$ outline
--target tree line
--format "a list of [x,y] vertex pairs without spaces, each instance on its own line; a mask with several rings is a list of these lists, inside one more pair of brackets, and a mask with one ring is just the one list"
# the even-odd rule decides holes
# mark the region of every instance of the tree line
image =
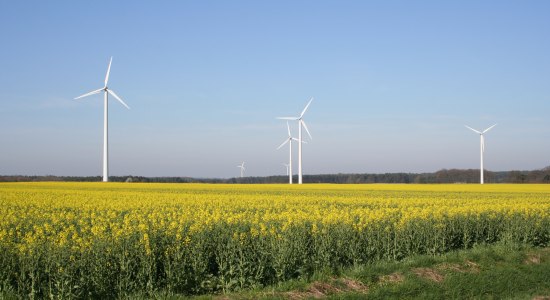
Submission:
[[[370,173],[303,175],[303,183],[361,184],[370,183],[479,183],[479,169],[443,169],[432,173],[396,173],[368,174]],[[175,183],[202,183],[225,184],[255,184],[288,183],[288,176],[273,176],[233,178],[203,178],[181,177],[148,177],[127,175],[129,176],[110,176],[110,181],[117,182]],[[485,183],[550,183],[550,166],[539,170],[525,171],[503,171],[499,172],[485,171]],[[101,176],[40,176],[6,175],[0,177],[0,182],[21,182],[44,181],[89,182],[98,182],[102,180]],[[297,182],[297,176],[294,176],[294,182]]]

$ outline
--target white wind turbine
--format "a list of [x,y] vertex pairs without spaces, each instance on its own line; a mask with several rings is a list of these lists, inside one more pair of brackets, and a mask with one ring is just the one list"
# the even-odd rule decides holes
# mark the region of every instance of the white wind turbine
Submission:
[[313,100],[313,96],[303,110],[299,117],[278,117],[278,119],[287,120],[291,120],[298,121],[299,130],[298,133],[298,153],[299,151],[298,158],[298,183],[302,185],[302,145],[303,141],[302,136],[302,126],[306,131],[310,138],[312,139],[312,137],[304,121],[303,122],[303,117],[306,111]]
[[484,162],[483,164],[484,153],[485,147],[484,134],[497,125],[498,124],[495,124],[490,127],[486,129],[483,131],[479,131],[470,127],[466,125],[464,126],[471,130],[479,134],[480,136],[480,184],[484,184]]
[[[289,168],[290,164],[282,163],[282,165],[286,167],[286,175],[287,175],[291,174],[289,172]],[[290,183],[292,183],[291,180],[290,178]]]
[[103,182],[108,182],[108,94],[110,94],[128,109],[130,109],[128,105],[113,91],[109,89],[107,85],[109,77],[110,69],[112,61],[112,57],[111,57],[105,79],[104,83],[104,87],[82,95],[75,98],[78,99],[92,95],[97,94],[103,91],[104,93],[104,136],[103,159]]
[[243,160],[242,164],[237,166],[239,169],[240,167],[240,177],[242,178],[244,175],[245,168],[244,166],[245,162]]
[[288,136],[285,140],[277,149],[277,150],[284,146],[287,143],[289,143],[289,163],[287,166],[287,175],[289,175],[289,184],[291,184],[293,183],[292,176],[292,141],[300,141],[297,139],[292,137],[291,135],[290,128],[288,123],[287,121]]

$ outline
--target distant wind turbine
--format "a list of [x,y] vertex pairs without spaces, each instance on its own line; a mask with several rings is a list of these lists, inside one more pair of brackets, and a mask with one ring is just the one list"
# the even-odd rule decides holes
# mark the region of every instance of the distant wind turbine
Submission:
[[484,138],[484,134],[497,125],[498,124],[495,124],[488,128],[483,131],[479,131],[470,127],[466,125],[464,126],[471,130],[480,135],[480,184],[484,184],[484,163],[483,159],[484,157],[485,143]]
[[276,119],[289,120],[298,121],[299,130],[298,135],[298,153],[299,151],[298,158],[298,178],[299,184],[302,184],[302,145],[303,141],[302,136],[302,127],[304,128],[311,139],[312,139],[312,137],[303,119],[303,117],[306,111],[313,100],[313,96],[303,110],[299,117],[279,117]]
[[291,184],[293,183],[292,176],[292,141],[299,141],[298,139],[294,138],[291,136],[290,127],[287,120],[287,124],[288,136],[285,140],[277,149],[277,150],[284,146],[285,144],[289,143],[289,163],[287,167],[287,175],[289,175],[289,184]]
[[105,79],[104,83],[104,87],[82,95],[73,99],[78,99],[100,93],[100,92],[104,91],[104,136],[103,159],[103,182],[107,182],[109,177],[108,172],[108,94],[110,94],[128,109],[130,109],[128,105],[113,91],[107,87],[112,60],[112,57],[111,57]]
[[239,169],[240,167],[240,177],[242,178],[244,175],[245,168],[244,166],[245,162],[243,160],[242,164],[237,166]]
[[[286,167],[286,175],[287,175],[291,174],[289,172],[289,168],[290,164],[283,163],[282,165]],[[290,183],[292,183],[291,181]]]

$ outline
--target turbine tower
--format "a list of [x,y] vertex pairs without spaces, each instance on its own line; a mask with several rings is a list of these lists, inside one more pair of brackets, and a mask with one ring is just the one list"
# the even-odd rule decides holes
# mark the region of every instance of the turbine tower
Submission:
[[466,125],[464,126],[471,130],[480,135],[480,184],[484,184],[484,162],[483,162],[485,146],[484,138],[484,134],[497,125],[498,124],[495,124],[490,127],[486,129],[483,131],[479,131],[470,127]]
[[244,176],[244,172],[245,168],[244,166],[245,162],[243,160],[242,164],[237,166],[239,169],[240,167],[240,177],[242,178]]
[[[286,175],[287,175],[291,174],[289,172],[289,168],[290,164],[282,163],[282,165],[286,167]],[[292,185],[292,182],[290,182],[291,183]],[[289,180],[291,181],[291,179]]]
[[277,149],[277,150],[284,146],[287,143],[289,143],[289,163],[288,165],[284,164],[287,166],[287,175],[289,175],[289,184],[293,184],[292,175],[292,141],[298,141],[298,139],[294,138],[291,136],[290,127],[287,120],[288,137],[285,140]]
[[128,109],[130,109],[128,105],[113,91],[109,89],[107,85],[109,77],[110,69],[112,61],[112,57],[111,57],[105,79],[104,83],[104,87],[82,95],[73,99],[78,99],[92,95],[97,94],[103,91],[104,93],[104,130],[103,165],[103,182],[107,182],[109,177],[108,172],[108,94],[110,94]]
[[303,110],[299,117],[278,117],[278,119],[287,120],[291,120],[298,121],[299,130],[298,133],[298,153],[299,151],[298,158],[298,184],[302,184],[302,145],[303,141],[302,136],[302,127],[304,128],[311,139],[312,139],[312,137],[303,119],[303,117],[306,111],[313,100],[313,96]]

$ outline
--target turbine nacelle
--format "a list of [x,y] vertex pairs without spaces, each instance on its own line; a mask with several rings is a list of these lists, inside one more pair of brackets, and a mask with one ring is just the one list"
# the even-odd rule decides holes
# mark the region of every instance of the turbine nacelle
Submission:
[[496,126],[498,124],[495,124],[486,129],[482,131],[477,130],[470,127],[466,125],[464,126],[467,128],[481,135],[482,135],[490,130]]
[[498,124],[495,124],[482,131],[479,131],[470,127],[466,125],[464,126],[467,128],[471,130],[480,135],[481,151],[484,152],[485,148],[484,134],[490,130]]
[[312,97],[306,105],[302,112],[301,113],[298,117],[277,117],[277,119],[283,120],[298,121],[299,125],[299,127],[303,127],[306,131],[311,140],[312,138],[312,137],[304,120],[303,121],[303,117],[304,115],[314,98]]
[[240,177],[243,177],[245,169],[247,169],[244,166],[245,162],[243,161],[241,165],[237,165],[238,168],[240,168]]
[[[299,142],[299,139],[292,137],[289,124],[287,121],[287,128],[288,136],[285,140],[280,146],[276,148],[278,150],[283,147],[283,146],[289,142],[295,141]],[[307,143],[304,141],[302,141],[302,143]]]
[[110,94],[124,106],[128,109],[130,109],[130,108],[115,92],[108,88],[108,85],[107,85],[109,77],[111,65],[112,63],[112,57],[111,57],[106,75],[103,88],[84,94],[73,99],[75,99],[75,100],[96,94],[102,91],[106,93]]
[[490,130],[498,124],[495,124],[482,131],[477,130],[466,125],[464,126],[467,128],[480,135],[480,184],[484,184],[484,178],[483,174],[484,170],[483,161],[483,156],[485,149],[485,143],[484,134]]

